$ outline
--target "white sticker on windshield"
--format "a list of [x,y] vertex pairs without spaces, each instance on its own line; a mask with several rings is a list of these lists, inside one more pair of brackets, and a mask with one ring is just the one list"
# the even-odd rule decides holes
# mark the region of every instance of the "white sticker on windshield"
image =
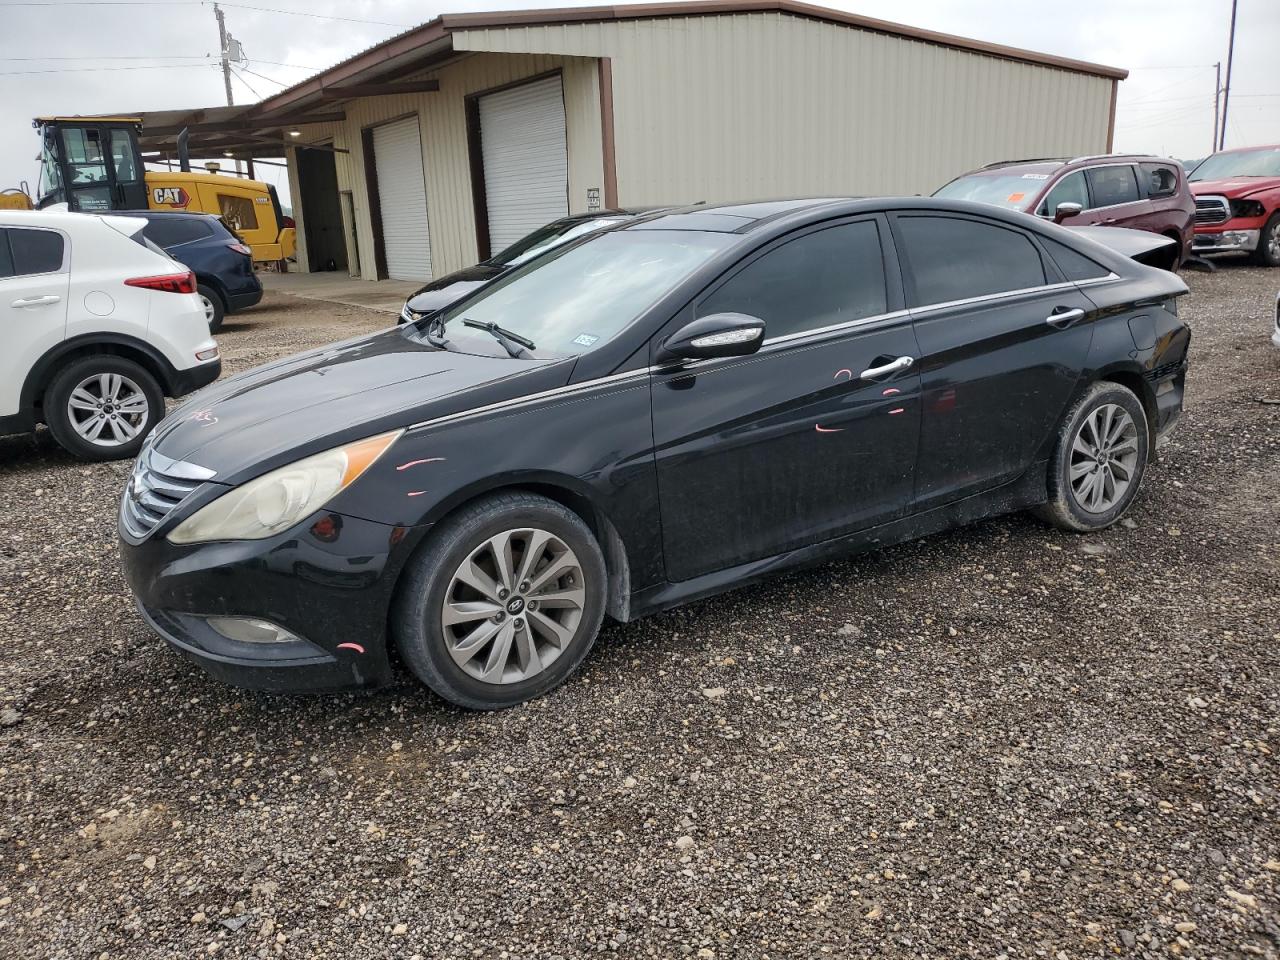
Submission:
[[589,347],[599,340],[600,337],[584,333],[577,336],[571,342],[575,344]]
[[1050,176],[1046,174],[1024,174],[1021,179],[1038,180],[1047,180]]

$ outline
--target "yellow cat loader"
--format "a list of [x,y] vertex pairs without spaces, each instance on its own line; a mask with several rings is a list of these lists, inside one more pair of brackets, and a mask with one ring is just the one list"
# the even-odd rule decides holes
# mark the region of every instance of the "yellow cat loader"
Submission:
[[65,202],[72,211],[97,212],[116,210],[155,210],[217,214],[252,248],[254,262],[280,262],[294,255],[297,241],[293,221],[284,216],[273,184],[221,174],[191,172],[183,143],[179,147],[181,171],[146,170],[138,144],[141,119],[124,117],[41,117],[32,122],[42,138],[41,173],[35,206],[41,208]]

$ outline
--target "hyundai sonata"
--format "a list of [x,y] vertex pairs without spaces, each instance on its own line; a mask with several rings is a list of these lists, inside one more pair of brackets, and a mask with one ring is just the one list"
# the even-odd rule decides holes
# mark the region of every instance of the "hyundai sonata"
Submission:
[[[161,636],[212,674],[239,685],[281,690],[379,686],[392,677],[393,651],[431,688],[454,703],[478,709],[515,705],[561,684],[587,654],[606,615],[623,622],[802,564],[909,539],[988,515],[1029,507],[1067,530],[1094,531],[1117,521],[1137,496],[1147,464],[1181,412],[1189,332],[1176,313],[1184,282],[1049,222],[982,204],[916,199],[785,201],[656,212],[580,238],[530,262],[431,318],[279,361],[217,384],[171,414],[144,446],[122,499],[119,526],[126,572],[143,614]],[[1133,252],[1166,239],[1143,233]]]

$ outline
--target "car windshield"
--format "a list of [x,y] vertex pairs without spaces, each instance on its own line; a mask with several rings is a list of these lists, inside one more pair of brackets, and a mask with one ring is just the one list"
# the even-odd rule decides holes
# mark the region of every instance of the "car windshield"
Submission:
[[1208,157],[1196,167],[1189,179],[1193,182],[1208,181],[1240,177],[1280,177],[1280,146],[1271,148],[1214,154]]
[[[555,250],[488,286],[474,298],[450,308],[441,315],[444,335],[456,349],[490,352],[495,342],[488,333],[464,325],[464,319],[480,324],[493,323],[536,344],[531,355],[542,358],[580,354],[602,345],[621,331],[712,256],[737,241],[734,235],[688,231],[633,230],[601,233]],[[439,323],[433,325],[433,334],[440,334]]]
[[619,222],[619,218],[611,217],[585,220],[556,221],[535,231],[508,247],[492,258],[493,262],[510,267],[517,266],[554,247],[568,242],[604,226]]
[[958,178],[936,191],[935,197],[957,200],[967,200],[991,204],[1018,210],[1024,210],[1049,178],[1050,174],[1032,173],[1001,173],[997,174],[976,174]]

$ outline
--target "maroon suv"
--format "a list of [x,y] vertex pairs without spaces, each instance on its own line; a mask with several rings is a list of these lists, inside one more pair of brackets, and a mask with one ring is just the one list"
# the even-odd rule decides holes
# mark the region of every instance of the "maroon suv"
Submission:
[[1176,260],[1165,265],[1177,269],[1191,254],[1195,223],[1195,204],[1183,168],[1177,161],[1141,155],[1102,155],[1066,159],[1039,159],[994,163],[956,178],[937,191],[933,196],[990,203],[1053,219],[1065,225],[1106,225],[1141,229],[1165,235],[1178,242]]

